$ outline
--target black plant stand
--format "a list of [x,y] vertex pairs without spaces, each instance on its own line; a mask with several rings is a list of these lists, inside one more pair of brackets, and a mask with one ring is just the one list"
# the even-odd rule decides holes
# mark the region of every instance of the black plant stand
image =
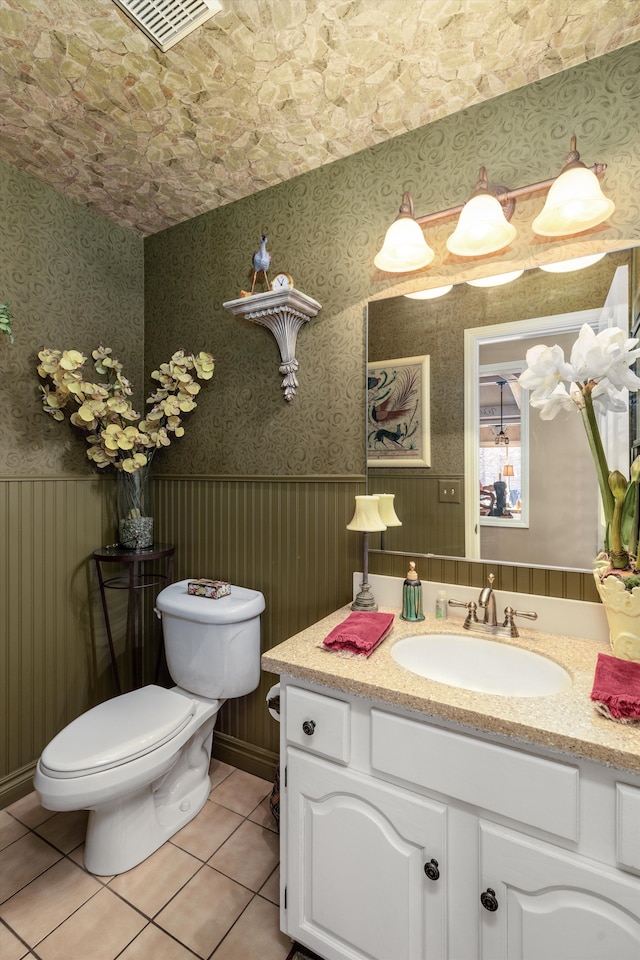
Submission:
[[[106,589],[128,590],[126,641],[132,652],[133,662],[133,685],[135,689],[142,685],[142,658],[143,646],[142,623],[142,591],[155,587],[163,587],[171,582],[174,550],[173,544],[155,543],[150,547],[138,549],[128,549],[115,545],[106,546],[94,551],[93,556],[96,567],[115,686],[117,695],[122,692],[114,646],[106,596]],[[103,564],[121,564],[127,568],[126,573],[105,578],[103,574]],[[164,569],[145,570],[147,564],[164,560]],[[158,655],[158,668],[160,660],[161,649]]]

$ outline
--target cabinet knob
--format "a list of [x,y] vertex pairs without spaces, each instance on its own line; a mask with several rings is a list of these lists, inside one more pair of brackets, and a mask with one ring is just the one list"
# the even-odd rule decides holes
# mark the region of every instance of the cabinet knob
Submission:
[[316,722],[312,720],[305,720],[302,725],[303,732],[309,736],[313,735],[316,726]]
[[487,890],[480,895],[480,900],[483,907],[490,912],[494,912],[498,910],[499,905],[493,889],[487,887]]
[[439,879],[440,873],[438,867],[438,861],[432,858],[429,862],[425,863],[424,867],[424,871],[426,875],[430,880],[435,881]]

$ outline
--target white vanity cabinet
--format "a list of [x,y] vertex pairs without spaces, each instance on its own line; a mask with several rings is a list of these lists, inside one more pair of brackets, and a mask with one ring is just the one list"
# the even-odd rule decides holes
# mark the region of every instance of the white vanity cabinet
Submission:
[[283,676],[281,694],[281,929],[327,960],[639,960],[640,954],[640,776],[634,774],[516,744],[369,700]]

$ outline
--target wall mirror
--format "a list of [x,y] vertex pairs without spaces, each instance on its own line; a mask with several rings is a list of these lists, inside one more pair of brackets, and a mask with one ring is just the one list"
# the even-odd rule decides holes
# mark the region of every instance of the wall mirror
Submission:
[[[368,363],[405,357],[430,356],[430,467],[379,468],[366,472],[368,493],[395,493],[395,510],[403,525],[385,532],[384,550],[588,570],[600,540],[598,486],[579,415],[566,413],[550,428],[513,385],[524,363],[527,348],[549,337],[564,346],[567,355],[583,321],[597,328],[611,322],[629,324],[628,289],[631,250],[611,252],[587,269],[557,274],[537,268],[528,270],[510,285],[479,287],[461,282],[444,296],[430,301],[398,296],[368,303]],[[489,498],[480,501],[480,447],[491,432],[498,455],[492,451],[488,468],[495,481],[504,482],[506,464],[518,460],[519,475],[507,479],[511,516],[504,519],[482,515]],[[621,455],[626,462],[609,461],[624,471],[628,470],[629,412],[608,427],[612,457]],[[500,383],[503,380],[502,428],[511,431],[510,444],[495,444],[495,436],[500,433]],[[566,529],[581,529],[583,537],[566,553]],[[519,407],[520,422],[507,423]],[[369,547],[380,548],[373,535]]]

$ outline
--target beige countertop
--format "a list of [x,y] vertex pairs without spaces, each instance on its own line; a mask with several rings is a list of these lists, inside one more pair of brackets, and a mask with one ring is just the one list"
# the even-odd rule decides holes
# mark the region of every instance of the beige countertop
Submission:
[[419,624],[402,621],[393,608],[380,607],[380,612],[394,612],[396,616],[391,632],[369,658],[332,652],[322,646],[323,638],[352,611],[346,606],[263,654],[262,665],[266,671],[288,676],[414,711],[433,717],[630,770],[640,773],[640,725],[627,725],[608,720],[597,713],[590,697],[598,652],[610,653],[609,644],[521,629],[521,637],[515,640],[478,634],[487,642],[509,643],[541,654],[563,666],[573,678],[569,690],[543,697],[509,697],[485,694],[457,688],[415,675],[396,663],[391,656],[392,645],[403,637],[420,633],[462,633],[462,619],[437,620],[429,616]]

